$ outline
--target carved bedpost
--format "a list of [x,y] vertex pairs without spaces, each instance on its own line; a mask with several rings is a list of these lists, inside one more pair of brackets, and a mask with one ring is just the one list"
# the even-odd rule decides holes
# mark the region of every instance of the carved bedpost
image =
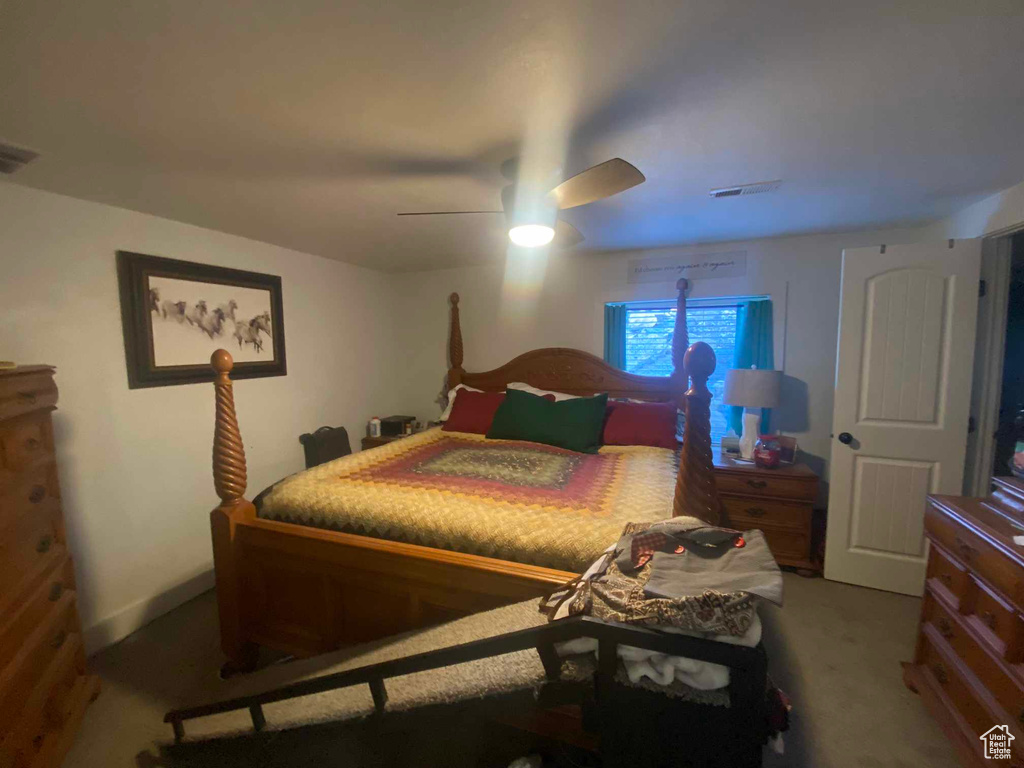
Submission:
[[672,372],[673,389],[678,393],[679,406],[685,411],[684,393],[687,388],[688,382],[685,364],[685,355],[689,346],[686,316],[686,298],[685,293],[689,286],[689,280],[680,277],[676,285],[678,293],[672,347],[673,373]]
[[686,419],[683,445],[673,504],[673,517],[685,515],[696,517],[714,525],[724,524],[721,504],[714,475],[710,428],[710,402],[712,396],[706,382],[715,369],[716,359],[713,349],[704,342],[695,342],[685,353],[685,367],[692,380],[692,385],[685,395],[686,405]]
[[233,366],[232,356],[222,348],[211,355],[211,364],[217,375],[214,383],[216,395],[216,414],[213,450],[213,472],[216,491],[222,503],[211,512],[211,525],[222,650],[229,660],[222,670],[225,675],[254,668],[259,649],[243,637],[242,616],[241,565],[237,540],[239,523],[255,517],[255,508],[244,496],[247,480],[245,454],[235,412],[232,383],[229,374]]
[[463,342],[460,324],[459,303],[460,298],[458,293],[454,292],[450,294],[451,312],[449,343],[448,349],[450,364],[447,381],[447,386],[449,390],[461,383],[464,372],[463,366]]
[[233,367],[233,359],[226,350],[219,349],[211,357],[211,365],[217,374],[214,384],[216,396],[216,414],[213,453],[213,472],[216,491],[222,502],[221,507],[233,507],[243,500],[247,482],[247,471],[244,450],[234,406],[233,387],[229,374]]

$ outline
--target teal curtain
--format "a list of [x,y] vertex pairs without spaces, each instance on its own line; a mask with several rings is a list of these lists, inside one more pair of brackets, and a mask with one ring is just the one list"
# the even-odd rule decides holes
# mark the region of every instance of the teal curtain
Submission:
[[624,304],[605,304],[605,325],[604,360],[612,366],[621,370],[625,370],[626,364],[626,335],[627,309]]
[[[742,302],[738,308],[737,329],[734,352],[733,367],[739,369],[754,367],[767,370],[774,368],[772,303],[769,299]],[[728,423],[738,436],[742,432],[742,419],[743,407],[733,406],[728,416]],[[761,430],[765,434],[770,433],[770,421],[771,409],[762,409]]]

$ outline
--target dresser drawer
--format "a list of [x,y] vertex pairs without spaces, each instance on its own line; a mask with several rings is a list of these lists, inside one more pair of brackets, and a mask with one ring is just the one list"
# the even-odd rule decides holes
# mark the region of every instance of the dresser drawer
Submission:
[[810,506],[805,504],[750,498],[733,498],[722,498],[730,526],[742,530],[772,528],[791,528],[805,531],[809,531],[812,511]]
[[34,690],[27,695],[22,713],[7,729],[0,729],[0,756],[0,765],[31,766],[46,738],[61,722],[65,702],[81,679],[83,672],[81,661],[84,655],[80,635],[70,634],[55,655],[38,681]]
[[747,472],[739,471],[731,472],[719,469],[714,473],[720,495],[742,495],[757,498],[763,497],[802,500],[813,502],[817,495],[817,478],[811,475],[805,479],[784,475],[772,476],[766,472],[752,476]]
[[807,562],[810,555],[810,537],[808,533],[786,528],[772,528],[765,526],[752,526],[762,531],[773,555],[780,561],[785,560],[796,562]]
[[71,684],[62,695],[59,701],[51,701],[47,703],[47,723],[41,735],[32,742],[34,754],[27,763],[26,768],[53,768],[60,766],[73,744],[75,733],[79,726],[87,706],[99,694],[99,680],[94,675],[75,675]]
[[73,568],[70,559],[65,555],[52,566],[35,585],[31,593],[11,615],[0,617],[0,670],[10,662],[38,625],[44,622],[49,613],[55,609],[60,599],[66,593],[74,590]]
[[0,421],[29,412],[53,407],[57,404],[58,393],[51,371],[44,370],[26,374],[0,377]]
[[1008,719],[1019,725],[1024,725],[1024,683],[1014,671],[1002,663],[977,640],[963,617],[950,611],[934,596],[928,595],[929,604],[924,611],[937,633],[961,662],[980,682],[1005,712]]
[[[964,675],[954,653],[947,647],[943,647],[943,640],[934,638],[929,632],[922,632],[917,663],[932,686],[942,691],[946,699],[946,704],[957,712],[977,738],[995,725],[1002,723],[984,702],[985,694],[977,689]],[[1018,760],[1021,750],[1019,743],[1022,738],[1015,738],[1013,752]],[[1019,732],[1018,723],[1007,723],[1012,730]]]
[[40,465],[16,476],[4,485],[0,485],[0,535],[5,536],[4,529],[15,524],[23,518],[55,510],[59,507],[59,498],[55,464],[49,463]]
[[971,577],[972,611],[967,619],[973,622],[982,638],[998,655],[1008,658],[1008,651],[1019,647],[1019,638],[1024,629],[1020,618],[1014,608],[981,582]]
[[53,456],[53,448],[50,427],[50,414],[45,411],[28,414],[0,423],[0,466],[12,472],[18,472],[47,456]]
[[1024,591],[1018,566],[1000,549],[965,527],[956,524],[930,504],[926,513],[926,528],[930,536],[959,561],[1014,603],[1024,604]]
[[948,553],[933,543],[931,547],[927,567],[927,581],[946,593],[949,600],[958,606],[968,593],[969,578],[966,568]]
[[59,598],[54,607],[23,643],[14,657],[0,671],[0,723],[12,723],[21,710],[25,701],[37,687],[39,680],[71,635],[77,636],[77,617],[75,609],[75,597],[73,592],[66,592]]
[[0,531],[0,598],[7,598],[11,591],[19,589],[25,575],[38,563],[59,543],[57,539],[56,514],[54,510],[44,508],[37,514],[23,515]]

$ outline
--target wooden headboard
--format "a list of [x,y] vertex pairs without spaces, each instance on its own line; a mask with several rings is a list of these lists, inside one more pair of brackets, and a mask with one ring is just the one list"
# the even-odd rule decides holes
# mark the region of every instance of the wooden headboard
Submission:
[[[467,372],[463,367],[464,354],[458,293],[450,294],[451,315],[448,350],[450,366],[447,379],[448,390],[460,384],[487,391],[504,391],[510,382],[524,382],[538,388],[579,395],[607,392],[609,396],[661,402],[675,402],[686,414],[683,446],[673,505],[673,516],[689,515],[717,525],[725,522],[714,476],[710,429],[710,393],[706,381],[715,370],[716,360],[713,350],[703,342],[688,345],[685,292],[689,284],[685,278],[677,282],[677,308],[672,345],[673,373],[668,377],[639,376],[619,370],[591,353],[569,348],[541,348],[524,353],[498,368],[478,373]],[[687,389],[688,377],[693,383]]]
[[531,350],[492,370],[474,373],[463,369],[463,346],[458,293],[450,294],[451,319],[448,349],[450,364],[447,381],[448,390],[460,384],[486,391],[504,391],[510,382],[524,382],[538,388],[578,395],[590,395],[606,391],[610,397],[629,398],[651,401],[672,401],[681,404],[688,383],[683,359],[688,346],[685,293],[689,282],[681,278],[677,284],[678,293],[672,352],[674,371],[670,377],[642,376],[628,373],[615,368],[593,354],[578,349],[553,347]]

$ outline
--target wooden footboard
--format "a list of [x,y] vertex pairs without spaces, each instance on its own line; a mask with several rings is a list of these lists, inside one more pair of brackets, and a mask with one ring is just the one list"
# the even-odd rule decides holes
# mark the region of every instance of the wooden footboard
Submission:
[[240,528],[240,551],[245,560],[246,579],[241,597],[248,640],[297,655],[312,655],[350,643],[366,641],[437,623],[547,593],[575,575],[563,571],[268,520],[259,520]]
[[243,507],[213,512],[213,530],[223,650],[232,663],[228,671],[250,669],[255,663],[257,644],[300,656],[314,655],[348,644],[378,638],[545,594],[577,575],[558,570],[247,516]]
[[[216,375],[216,419],[213,455],[214,482],[221,504],[210,514],[222,648],[229,660],[225,672],[248,670],[256,664],[260,644],[296,655],[315,655],[349,643],[366,641],[548,593],[577,574],[530,565],[258,518],[253,504],[244,498],[247,480],[244,449],[235,414],[230,353],[219,349],[210,359]],[[676,373],[669,379],[626,375],[586,352],[554,349],[538,350],[486,374],[463,373],[457,296],[453,296],[451,343],[453,371],[469,380],[503,388],[508,381],[523,380],[544,387],[545,379],[502,379],[531,368],[555,372],[566,391],[615,391],[654,400],[677,400],[688,415],[673,508],[675,515],[692,515],[716,524],[723,520],[714,480],[710,440],[710,393],[705,385],[716,364],[712,348],[699,342],[686,348],[684,281],[680,281],[676,335],[673,351]],[[685,381],[684,369],[693,383],[684,394],[678,384]]]

